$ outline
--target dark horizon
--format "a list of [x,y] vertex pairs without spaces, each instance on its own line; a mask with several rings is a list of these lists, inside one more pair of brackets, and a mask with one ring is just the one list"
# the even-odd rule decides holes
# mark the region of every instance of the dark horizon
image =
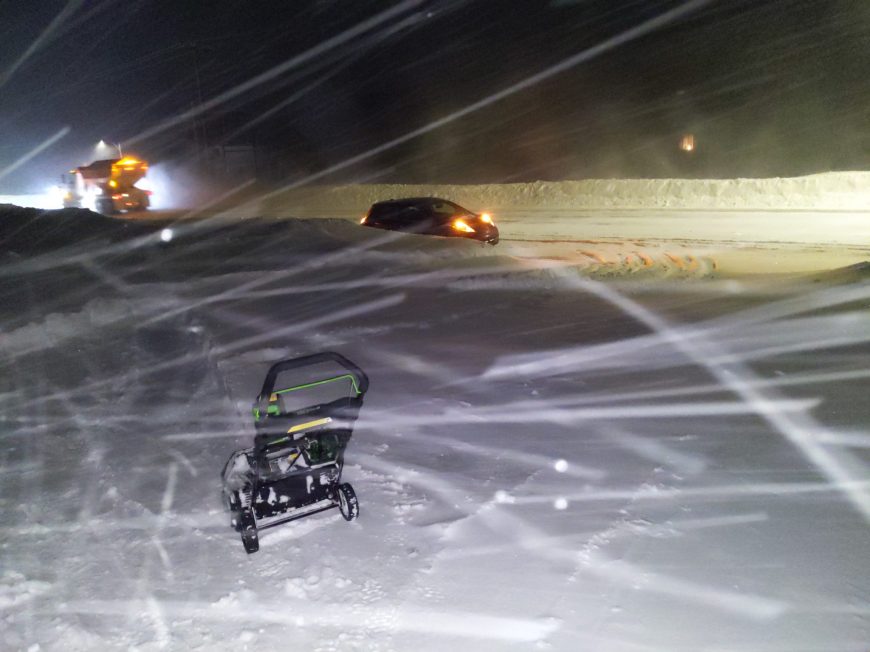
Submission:
[[[237,164],[238,173],[285,184],[317,174],[421,128],[686,4],[672,1],[555,0],[551,2],[346,2],[341,0],[288,3],[221,1],[193,7],[163,0],[74,2],[0,3],[3,44],[0,53],[0,172],[56,135],[58,140],[0,179],[0,192],[33,192],[55,182],[60,172],[95,159],[94,144],[102,138],[158,162],[186,165],[213,177]],[[833,170],[870,169],[870,80],[870,5],[838,0],[734,1],[699,3],[693,12],[471,113],[317,179],[321,181],[445,182],[466,183],[595,177],[789,176]],[[322,46],[373,19],[378,23],[330,49]],[[215,100],[260,75],[268,78],[223,101]],[[691,154],[678,149],[682,134],[693,134],[697,147]],[[287,63],[319,46],[323,51],[293,67]]]

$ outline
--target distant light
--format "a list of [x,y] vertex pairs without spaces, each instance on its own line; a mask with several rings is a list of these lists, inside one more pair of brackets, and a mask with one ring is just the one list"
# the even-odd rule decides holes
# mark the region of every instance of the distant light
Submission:
[[[31,202],[35,204],[38,203],[43,205],[38,206],[39,208],[54,209],[63,207],[63,202],[65,198],[66,190],[60,186],[51,186],[46,191],[43,201],[39,202]],[[0,203],[4,203],[1,200]]]
[[123,158],[123,152],[120,143],[109,143],[102,139],[94,146],[95,154],[99,156],[111,155],[111,150],[117,150],[118,158]]
[[567,509],[568,503],[567,499],[563,497],[559,497],[554,501],[553,505],[554,509],[561,511]]
[[558,472],[563,473],[567,470],[568,466],[568,462],[563,459],[558,459],[554,464],[554,469]]
[[172,228],[164,228],[160,234],[160,239],[164,242],[168,242],[172,240],[174,234]]
[[694,135],[689,133],[682,136],[679,147],[683,151],[687,152],[691,152],[695,150],[695,139]]
[[494,497],[496,503],[504,504],[511,503],[515,502],[515,499],[507,492],[503,490],[499,490],[495,492]]

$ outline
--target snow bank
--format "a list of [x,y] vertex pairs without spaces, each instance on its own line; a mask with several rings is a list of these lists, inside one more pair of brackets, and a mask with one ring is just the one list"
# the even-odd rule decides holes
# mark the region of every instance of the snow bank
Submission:
[[836,172],[792,178],[703,180],[673,179],[600,179],[569,181],[474,185],[346,185],[296,189],[267,198],[260,207],[265,214],[308,216],[355,216],[361,214],[375,201],[398,197],[433,196],[448,198],[474,209],[483,210],[545,209],[549,210],[604,209],[795,210],[866,210],[870,205],[870,172]]
[[83,209],[67,209],[48,211],[32,208],[26,208],[0,203],[0,248],[5,252],[12,252],[20,254],[30,254],[53,250],[63,247],[82,243],[91,239],[106,239],[114,241],[144,235],[152,231],[153,227],[142,224],[108,217]]
[[365,228],[341,218],[280,220],[221,216],[202,220],[177,222],[128,220],[108,217],[84,209],[43,210],[0,205],[0,261],[28,261],[26,269],[33,272],[32,264],[51,266],[60,262],[91,261],[109,257],[116,263],[138,264],[146,275],[168,279],[179,273],[183,279],[219,270],[223,273],[291,267],[308,260],[319,259],[318,268],[374,260],[378,268],[412,263],[420,265],[424,259],[434,263],[484,257],[493,247],[460,238],[438,238]]

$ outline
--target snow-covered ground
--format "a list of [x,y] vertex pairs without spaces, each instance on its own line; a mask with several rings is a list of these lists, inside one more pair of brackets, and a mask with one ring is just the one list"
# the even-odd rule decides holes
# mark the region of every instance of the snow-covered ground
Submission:
[[[754,242],[752,233],[729,249],[741,265],[723,265],[722,237],[677,238],[666,228],[659,238],[608,232],[602,216],[561,217],[537,239],[506,219],[499,246],[373,231],[336,219],[174,225],[118,224],[67,212],[42,215],[53,227],[5,229],[2,275],[2,401],[0,647],[12,650],[445,650],[866,651],[870,635],[870,481],[868,477],[870,286],[866,265],[832,269],[868,257],[861,244],[831,248]],[[360,498],[361,518],[349,524],[333,511],[263,532],[260,553],[247,557],[220,504],[220,469],[232,451],[251,442],[250,405],[271,362],[320,350],[339,350],[367,370],[372,385],[347,454],[345,474]],[[771,251],[807,275],[745,275],[763,268]],[[88,241],[61,246],[78,224]]]

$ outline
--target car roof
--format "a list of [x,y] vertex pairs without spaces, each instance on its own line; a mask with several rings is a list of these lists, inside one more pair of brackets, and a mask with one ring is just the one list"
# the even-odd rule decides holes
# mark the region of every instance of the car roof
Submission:
[[436,201],[446,202],[452,204],[459,205],[452,201],[437,197],[428,197],[400,198],[398,199],[394,198],[373,203],[373,206],[396,204],[411,204],[420,203],[427,204]]

